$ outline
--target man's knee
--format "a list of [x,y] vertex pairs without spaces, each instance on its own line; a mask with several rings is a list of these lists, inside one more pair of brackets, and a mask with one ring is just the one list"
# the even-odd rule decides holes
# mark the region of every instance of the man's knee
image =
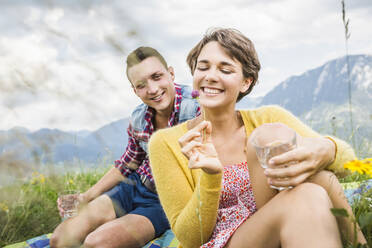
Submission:
[[[83,208],[79,214],[81,213],[81,216],[84,216],[84,218],[88,218],[90,220],[95,223],[93,225],[101,225],[116,218],[115,210],[112,202],[110,198],[106,195],[102,195],[90,202]],[[97,213],[101,213],[98,216]]]
[[49,241],[49,244],[51,248],[68,247],[70,247],[78,245],[80,243],[79,238],[74,235],[70,232],[62,232],[61,228],[59,228],[57,227],[55,231],[53,233]]
[[104,247],[105,243],[102,236],[98,233],[100,232],[94,232],[89,234],[87,234],[89,235],[85,238],[83,247],[88,248],[93,248],[98,247],[96,248],[103,247]]
[[60,234],[59,236],[58,232],[55,231],[55,233],[54,231],[50,239],[50,246],[51,248],[55,248],[60,247],[59,242],[60,244]]

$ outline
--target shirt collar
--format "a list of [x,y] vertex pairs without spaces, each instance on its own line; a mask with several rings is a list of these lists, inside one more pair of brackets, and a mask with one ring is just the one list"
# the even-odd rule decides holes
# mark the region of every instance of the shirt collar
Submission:
[[[175,96],[173,108],[169,119],[168,120],[168,125],[169,127],[177,124],[180,110],[180,106],[182,99],[182,93],[181,86],[177,84],[174,83],[175,91]],[[145,113],[145,117],[144,117],[147,124],[146,125],[145,130],[147,130],[150,134],[154,131],[153,118],[156,112],[155,109],[154,109],[150,107],[148,105]]]

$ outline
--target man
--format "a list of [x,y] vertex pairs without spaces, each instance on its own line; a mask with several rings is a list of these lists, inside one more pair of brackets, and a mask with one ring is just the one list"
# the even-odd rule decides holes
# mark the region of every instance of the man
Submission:
[[119,160],[115,161],[115,166],[108,171],[92,188],[79,196],[81,204],[86,203],[80,210],[78,215],[63,222],[55,229],[50,241],[51,247],[70,247],[82,244],[86,247],[141,247],[156,237],[160,236],[169,226],[168,222],[159,202],[149,164],[147,152],[147,144],[152,133],[158,129],[165,128],[190,119],[200,113],[197,101],[191,97],[191,89],[186,86],[174,85],[174,69],[168,66],[164,59],[155,49],[148,47],[139,47],[128,55],[126,72],[135,94],[144,102],[133,111],[130,120],[130,124],[128,128],[128,145],[125,152]]

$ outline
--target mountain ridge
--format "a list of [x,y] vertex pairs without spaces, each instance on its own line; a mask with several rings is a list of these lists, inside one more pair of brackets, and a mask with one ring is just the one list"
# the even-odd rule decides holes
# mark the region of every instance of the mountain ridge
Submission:
[[[293,113],[318,132],[336,135],[350,142],[351,127],[349,126],[348,83],[346,65],[346,57],[341,57],[327,62],[322,65],[309,70],[299,75],[292,76],[280,83],[263,97],[253,98],[248,96],[244,98],[237,104],[237,108],[253,108],[258,106],[275,104],[285,108]],[[63,131],[56,129],[43,128],[34,132],[22,127],[15,127],[6,131],[0,131],[0,157],[12,153],[19,159],[49,163],[72,162],[77,159],[87,163],[95,163],[103,158],[107,158],[111,162],[121,156],[127,144],[127,134],[126,129],[129,122],[128,117],[107,124],[92,132],[86,130],[74,131]],[[372,115],[368,106],[372,106],[372,55],[350,55],[349,60],[354,122],[357,142],[363,142],[372,136]],[[370,155],[370,147],[366,152]],[[24,151],[21,155],[17,151]]]

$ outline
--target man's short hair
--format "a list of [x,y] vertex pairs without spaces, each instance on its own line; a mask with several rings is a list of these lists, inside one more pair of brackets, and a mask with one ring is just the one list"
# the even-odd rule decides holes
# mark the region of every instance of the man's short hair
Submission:
[[163,64],[166,69],[168,68],[167,64],[163,56],[155,49],[151,47],[145,47],[141,46],[136,49],[130,53],[127,57],[126,64],[127,64],[126,73],[129,80],[128,71],[131,67],[140,63],[144,60],[150,57],[154,57],[158,58],[161,63]]

